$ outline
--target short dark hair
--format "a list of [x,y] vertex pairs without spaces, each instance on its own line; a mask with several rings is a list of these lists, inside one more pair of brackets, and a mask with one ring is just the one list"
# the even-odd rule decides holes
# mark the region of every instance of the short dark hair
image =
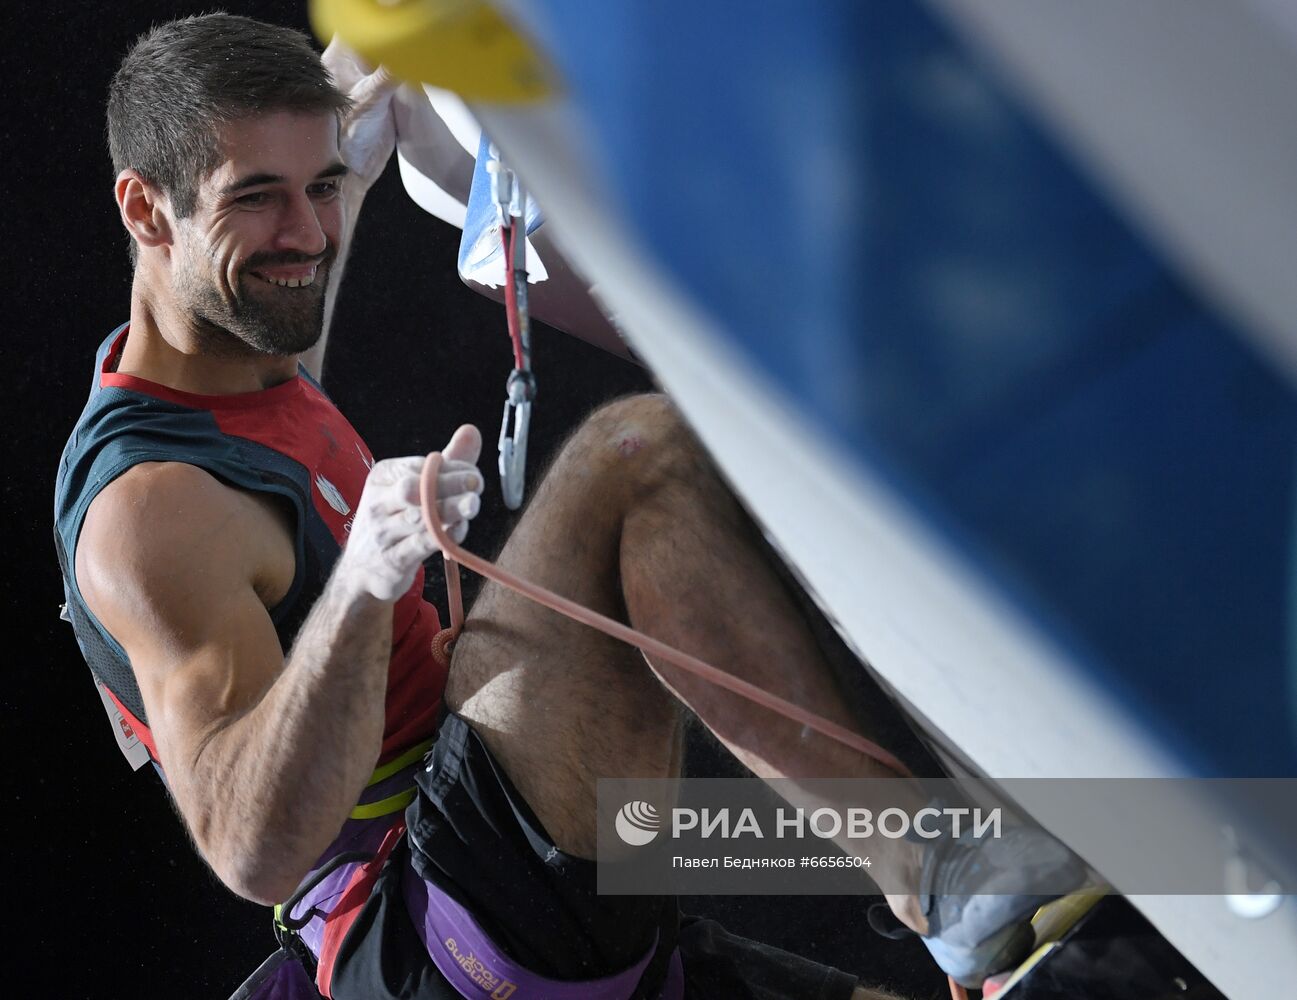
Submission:
[[215,13],[167,22],[142,35],[124,58],[110,86],[107,108],[107,138],[115,174],[130,168],[167,194],[178,217],[187,217],[194,211],[201,180],[220,164],[217,128],[226,123],[262,113],[281,111],[344,113],[351,103],[334,85],[318,54],[304,33],[239,16]]

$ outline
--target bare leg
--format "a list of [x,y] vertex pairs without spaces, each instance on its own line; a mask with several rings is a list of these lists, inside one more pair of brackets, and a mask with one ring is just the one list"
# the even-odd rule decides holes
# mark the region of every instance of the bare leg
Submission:
[[[856,727],[807,624],[762,554],[755,531],[665,397],[641,396],[611,404],[594,414],[565,446],[500,557],[501,565],[846,726]],[[662,662],[646,669],[641,653],[491,584],[473,608],[453,656],[447,700],[483,737],[556,842],[569,854],[594,857],[597,777],[674,777],[680,772],[683,702],[752,771],[762,778],[897,777],[888,767],[834,742],[803,732],[801,725]],[[884,844],[892,870],[914,871],[919,857],[914,845],[894,841]]]

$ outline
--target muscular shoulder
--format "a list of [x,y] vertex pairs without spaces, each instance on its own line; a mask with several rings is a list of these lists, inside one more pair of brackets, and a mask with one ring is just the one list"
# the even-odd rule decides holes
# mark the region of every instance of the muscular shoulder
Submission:
[[287,550],[291,583],[291,542],[286,523],[264,499],[230,487],[198,467],[180,463],[144,463],[132,468],[100,492],[88,510],[76,550],[77,583],[91,608],[110,617],[150,617],[160,612],[180,623],[191,613],[203,614],[202,604],[214,591],[247,586],[273,600],[284,572],[274,568],[283,561],[273,557]]

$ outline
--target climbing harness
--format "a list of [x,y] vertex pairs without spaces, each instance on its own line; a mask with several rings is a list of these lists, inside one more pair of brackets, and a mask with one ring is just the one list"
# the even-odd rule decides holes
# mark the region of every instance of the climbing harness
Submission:
[[313,907],[307,910],[303,915],[295,916],[293,911],[305,896],[325,879],[343,865],[357,863],[366,863],[372,861],[375,856],[373,852],[349,851],[334,855],[308,879],[301,884],[289,898],[274,908],[276,927],[291,932],[298,932],[317,916],[325,917],[329,915]]
[[491,145],[486,168],[491,178],[492,196],[496,206],[503,247],[505,274],[505,304],[508,329],[513,348],[514,368],[506,382],[506,397],[499,440],[499,472],[504,503],[511,510],[518,510],[522,503],[524,490],[526,457],[531,405],[536,393],[536,382],[531,369],[530,327],[527,306],[526,234],[526,195],[516,175],[500,160],[496,148]]

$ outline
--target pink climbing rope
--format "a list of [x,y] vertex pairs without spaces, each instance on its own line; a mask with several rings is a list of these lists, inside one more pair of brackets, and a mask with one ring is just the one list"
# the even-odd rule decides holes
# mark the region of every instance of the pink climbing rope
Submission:
[[427,457],[422,473],[420,486],[423,520],[441,547],[445,559],[452,632],[457,635],[464,619],[457,566],[462,564],[471,570],[548,608],[638,648],[648,655],[668,663],[784,716],[882,764],[903,776],[911,775],[899,759],[875,743],[838,724],[657,640],[526,580],[521,579],[456,544],[446,533],[436,515],[436,480],[442,457],[439,452]]

